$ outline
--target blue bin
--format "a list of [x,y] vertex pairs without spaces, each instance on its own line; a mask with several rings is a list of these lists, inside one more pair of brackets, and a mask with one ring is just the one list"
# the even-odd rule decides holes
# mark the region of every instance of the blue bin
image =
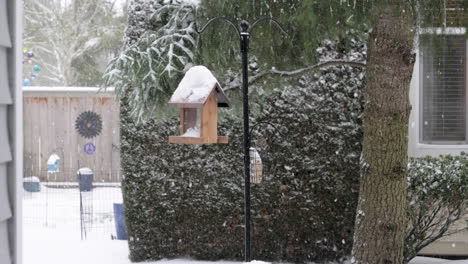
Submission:
[[91,169],[87,168],[82,168],[80,169],[79,169],[77,174],[78,174],[79,187],[81,192],[88,192],[92,191],[93,185],[93,179],[94,175]]
[[127,235],[125,223],[125,217],[124,213],[123,204],[119,203],[115,203],[113,204],[114,214],[115,226],[116,228],[117,240],[127,240]]
[[40,183],[34,182],[24,182],[23,185],[24,190],[28,192],[40,192]]
[[41,188],[40,181],[38,177],[32,176],[34,177],[28,177],[23,179],[23,187],[25,191],[30,192],[40,192]]

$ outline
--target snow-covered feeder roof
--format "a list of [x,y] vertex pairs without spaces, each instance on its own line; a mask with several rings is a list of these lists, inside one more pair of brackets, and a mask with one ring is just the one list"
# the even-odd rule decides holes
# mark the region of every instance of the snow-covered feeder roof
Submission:
[[77,174],[80,175],[93,175],[93,171],[89,168],[80,168],[79,170],[78,168]]
[[39,183],[40,181],[40,180],[37,176],[33,176],[31,177],[24,177],[23,180],[25,182],[35,182]]
[[204,66],[199,65],[193,67],[188,70],[176,89],[169,102],[169,104],[177,105],[179,107],[195,107],[197,108],[203,106],[206,102],[212,91],[215,90],[217,94],[217,99],[218,107],[229,107],[229,102],[220,85],[209,69]]
[[60,157],[56,154],[55,153],[51,155],[48,159],[47,164],[49,165],[53,165],[57,163],[57,161],[60,161]]

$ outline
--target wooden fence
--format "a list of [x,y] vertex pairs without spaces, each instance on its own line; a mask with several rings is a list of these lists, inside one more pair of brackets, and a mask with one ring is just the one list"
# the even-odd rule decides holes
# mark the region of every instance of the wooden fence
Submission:
[[[79,87],[74,88],[68,87],[24,87],[24,94],[24,177],[36,176],[45,181],[69,182],[77,179],[77,169],[86,167],[92,169],[95,174],[94,182],[120,182],[120,160],[119,139],[120,135],[119,124],[119,102],[114,98],[113,90],[101,91],[97,88]],[[78,116],[84,111],[92,111],[100,116],[102,120],[102,129],[99,135],[90,139],[82,137],[75,128],[75,123]],[[57,154],[60,158],[59,172],[53,174],[47,173],[47,160],[53,154]],[[90,143],[95,146],[95,151],[85,150],[85,144]]]

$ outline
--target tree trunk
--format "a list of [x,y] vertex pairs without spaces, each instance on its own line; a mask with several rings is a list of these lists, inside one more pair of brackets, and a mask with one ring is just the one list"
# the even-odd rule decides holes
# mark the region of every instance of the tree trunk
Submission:
[[363,152],[361,159],[361,168],[360,191],[356,218],[353,251],[353,263],[364,264],[390,264],[403,263],[404,237],[406,222],[407,188],[406,170],[408,161],[407,152],[407,128],[410,109],[409,98],[409,88],[414,64],[412,24],[410,19],[403,10],[403,0],[387,1],[385,5],[376,11],[376,23],[370,36],[367,73],[366,102],[364,113],[364,129]]

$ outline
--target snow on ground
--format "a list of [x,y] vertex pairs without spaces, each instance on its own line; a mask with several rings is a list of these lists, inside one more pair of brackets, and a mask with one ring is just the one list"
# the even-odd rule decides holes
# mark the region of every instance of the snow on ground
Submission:
[[[89,240],[83,241],[61,237],[50,236],[46,229],[38,230],[25,229],[25,233],[28,239],[25,239],[24,248],[24,264],[84,264],[132,264],[128,258],[128,249],[126,241],[108,240]],[[243,262],[227,261],[198,261],[187,259],[176,259],[172,260],[163,260],[144,263],[147,264],[211,264],[215,263],[222,264],[240,264]],[[468,260],[451,261],[436,259],[419,257],[409,263],[413,264],[468,264]],[[252,261],[251,264],[266,264],[270,262],[256,261]]]
[[[89,240],[81,241],[77,239],[72,239],[61,236],[50,236],[46,229],[25,229],[24,258],[24,264],[85,264],[131,264],[128,258],[128,249],[126,241],[108,240]],[[186,263],[195,264],[211,264],[215,263],[222,264],[240,264],[243,262],[227,261],[218,261],[214,262],[206,261],[197,261],[186,259],[177,259],[173,260],[163,260],[145,263],[146,264],[182,264]],[[452,261],[443,260],[419,257],[409,263],[411,264],[467,264],[468,260]],[[270,262],[256,261],[252,261],[251,264],[266,264]]]
[[[75,237],[80,234],[74,231],[60,230],[55,230],[59,232],[51,232],[46,228],[41,228],[25,226],[24,235],[25,233],[23,253],[24,264],[119,264],[132,264],[128,258],[128,247],[126,241],[110,240],[87,240],[81,241]],[[224,264],[238,264],[243,262],[225,261],[212,262],[208,261],[197,261],[186,259],[177,259],[173,260],[162,260],[154,262],[148,262],[144,264],[182,264],[186,263],[201,264],[211,264],[215,263]],[[266,264],[267,262],[256,261],[251,264]]]
[[409,262],[411,263],[409,264],[468,264],[468,259],[466,260],[455,260],[449,261],[449,260],[434,258],[422,257],[418,257]]
[[[61,233],[66,230],[74,231],[67,236],[73,235],[76,238],[81,238],[81,223],[84,222],[88,237],[93,238],[101,238],[108,239],[115,234],[115,228],[113,210],[113,203],[122,203],[122,196],[120,188],[110,184],[111,187],[94,188],[92,192],[84,192],[80,193],[75,183],[61,183],[59,184],[53,184],[55,188],[49,188],[42,184],[40,192],[34,193],[25,192],[23,199],[23,220],[25,227],[45,228],[51,233]],[[80,206],[82,206],[83,215],[80,214]],[[68,188],[57,188],[66,186]]]
[[[96,188],[90,193],[81,193],[85,206],[91,213],[87,219],[92,220],[87,235],[87,240],[81,240],[80,217],[80,192],[75,188],[62,189],[48,188],[43,185],[40,193],[25,193],[24,199],[23,254],[24,264],[132,264],[128,258],[129,252],[126,241],[111,240],[111,235],[115,233],[113,218],[113,202],[120,203],[122,199],[120,188]],[[193,264],[239,264],[243,262],[227,261],[198,261],[180,258],[182,259],[164,260],[144,263],[148,264],[182,264],[186,263]],[[410,264],[468,264],[468,260],[451,261],[419,257],[410,262]],[[270,262],[252,261],[251,264],[266,264]]]

